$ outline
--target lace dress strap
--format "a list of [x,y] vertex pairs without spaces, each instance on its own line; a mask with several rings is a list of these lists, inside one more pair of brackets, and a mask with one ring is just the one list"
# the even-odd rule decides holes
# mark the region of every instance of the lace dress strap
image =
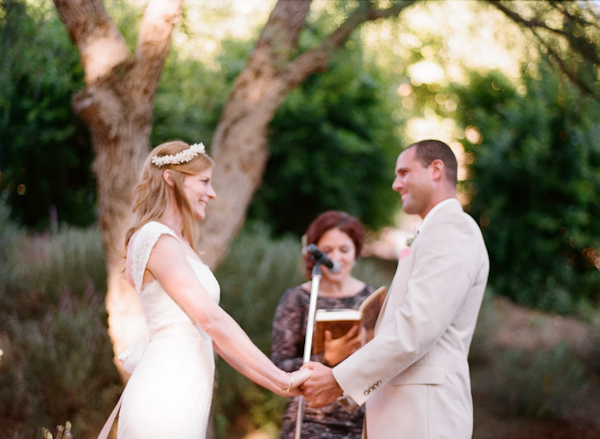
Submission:
[[152,249],[162,234],[169,234],[179,240],[176,234],[167,226],[159,222],[153,221],[141,227],[132,237],[129,243],[129,250],[132,263],[131,268],[131,272],[136,292],[140,295],[142,288],[144,274]]

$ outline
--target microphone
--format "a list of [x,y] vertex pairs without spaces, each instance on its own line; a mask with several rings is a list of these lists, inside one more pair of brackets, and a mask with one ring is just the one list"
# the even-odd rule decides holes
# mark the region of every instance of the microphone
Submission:
[[339,262],[333,261],[314,244],[311,244],[307,246],[306,250],[310,253],[312,257],[315,262],[325,266],[329,269],[331,273],[337,273],[340,268]]

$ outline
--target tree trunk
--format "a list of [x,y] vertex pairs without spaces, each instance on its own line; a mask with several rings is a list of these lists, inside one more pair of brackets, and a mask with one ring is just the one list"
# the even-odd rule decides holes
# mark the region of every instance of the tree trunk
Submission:
[[[124,235],[132,220],[129,195],[138,178],[138,171],[149,151],[149,138],[151,133],[153,100],[164,62],[168,52],[172,27],[181,14],[181,0],[151,0],[146,8],[135,55],[131,56],[122,37],[98,0],[54,0],[57,9],[80,53],[85,75],[86,86],[73,100],[74,110],[85,122],[90,132],[95,155],[93,167],[97,180],[100,225],[106,257],[108,284],[106,304],[109,317],[109,331],[116,356],[146,331],[138,298],[124,278]],[[119,364],[115,362],[123,378],[128,377]]]

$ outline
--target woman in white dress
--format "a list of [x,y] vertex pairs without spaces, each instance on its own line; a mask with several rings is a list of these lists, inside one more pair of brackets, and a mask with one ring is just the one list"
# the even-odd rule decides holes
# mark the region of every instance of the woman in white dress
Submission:
[[[133,209],[136,217],[134,226],[127,233],[126,277],[137,292],[142,305],[150,336],[145,348],[135,346],[134,351],[144,350],[122,395],[118,427],[118,439],[205,439],[213,390],[214,368],[214,350],[241,373],[266,388],[282,396],[299,395],[298,387],[311,375],[309,369],[287,373],[275,366],[252,342],[241,328],[219,305],[219,284],[208,267],[202,261],[195,246],[198,236],[197,221],[205,219],[207,205],[216,195],[211,185],[213,161],[206,155],[203,144],[189,145],[181,141],[171,141],[158,146],[151,152],[144,165],[142,175],[132,194]],[[118,404],[100,436],[105,438],[119,408]],[[124,366],[131,371],[133,360],[129,358]]]

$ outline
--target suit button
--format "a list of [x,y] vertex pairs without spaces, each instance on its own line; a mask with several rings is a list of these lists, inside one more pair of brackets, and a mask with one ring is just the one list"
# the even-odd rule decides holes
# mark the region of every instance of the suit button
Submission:
[[364,394],[365,396],[369,395],[370,391],[369,389],[368,389],[364,391]]

